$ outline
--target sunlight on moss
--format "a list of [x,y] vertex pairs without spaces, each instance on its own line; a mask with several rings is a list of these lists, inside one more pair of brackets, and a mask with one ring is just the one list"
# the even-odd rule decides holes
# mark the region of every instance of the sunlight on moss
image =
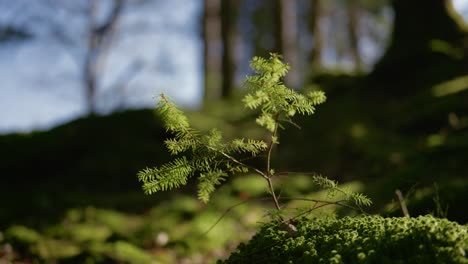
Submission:
[[426,140],[426,143],[428,147],[436,147],[440,146],[444,144],[447,137],[441,134],[437,133],[438,134],[433,134],[428,136]]
[[455,59],[462,59],[464,55],[464,51],[460,48],[455,47],[449,43],[449,42],[437,39],[433,39],[435,40],[431,40],[429,45],[431,50],[437,52],[444,54]]
[[108,239],[112,235],[112,231],[109,227],[104,225],[84,224],[74,224],[66,227],[69,235],[73,241],[81,242],[100,241],[104,241]]
[[339,219],[327,218],[303,218],[297,220],[297,234],[293,235],[285,231],[280,224],[273,222],[264,225],[258,233],[246,244],[241,244],[228,260],[218,263],[249,263],[253,259],[258,263],[466,263],[466,254],[468,237],[467,232],[467,227],[444,219],[438,219],[431,216],[422,216],[415,218],[385,218],[378,216],[348,217]]
[[432,88],[432,92],[433,96],[438,97],[446,96],[452,94],[458,93],[468,89],[468,75],[464,75],[466,76],[459,77],[443,83],[436,85]]
[[81,248],[77,245],[71,242],[62,240],[49,239],[42,240],[33,247],[33,251],[36,251],[39,256],[44,259],[50,259],[48,260],[57,259],[70,258],[76,256],[81,253]]
[[134,245],[124,241],[117,241],[109,246],[108,253],[115,259],[119,261],[124,261],[125,263],[136,264],[146,264],[159,263],[151,255],[139,248]]
[[367,135],[367,129],[364,124],[360,123],[356,123],[352,125],[350,129],[350,135],[355,139],[361,139]]
[[24,243],[29,244],[36,243],[41,239],[41,235],[37,232],[34,230],[24,226],[13,226],[9,228],[8,228],[5,235],[7,239],[19,241],[20,243]]

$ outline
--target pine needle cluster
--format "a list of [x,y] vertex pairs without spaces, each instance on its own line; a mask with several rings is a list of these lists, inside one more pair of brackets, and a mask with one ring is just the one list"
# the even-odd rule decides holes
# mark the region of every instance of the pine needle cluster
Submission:
[[[250,64],[255,74],[246,78],[245,85],[247,92],[243,100],[246,107],[260,112],[255,122],[269,131],[271,136],[269,142],[252,139],[236,139],[229,141],[223,139],[221,132],[215,129],[206,133],[193,129],[184,113],[176,107],[176,105],[163,94],[156,108],[166,128],[174,137],[165,141],[165,146],[171,154],[177,156],[174,160],[159,167],[145,169],[138,173],[138,179],[142,182],[144,192],[148,194],[172,189],[185,185],[190,177],[197,176],[198,180],[198,198],[205,203],[209,201],[211,193],[230,175],[247,172],[251,170],[263,177],[267,181],[269,191],[277,209],[281,209],[273,184],[272,177],[276,175],[270,163],[273,147],[279,143],[278,128],[284,128],[284,123],[296,124],[291,120],[296,114],[309,115],[315,113],[315,107],[326,100],[325,94],[320,91],[311,91],[304,95],[286,87],[282,81],[288,70],[289,66],[281,61],[281,55],[273,54],[267,59],[254,57]],[[335,182],[319,176],[314,176],[314,180],[318,186],[333,192],[338,191],[345,195],[346,199],[360,205],[370,205],[368,197],[358,194],[354,194],[338,188]],[[240,153],[245,153],[255,156],[263,153],[266,158],[265,170],[250,167],[237,159],[235,155]]]
[[288,71],[290,65],[284,64],[281,60],[281,56],[276,54],[271,54],[270,58],[266,59],[255,56],[251,63],[251,68],[255,71],[255,75],[246,77],[245,85],[249,92],[244,98],[243,101],[248,108],[253,109],[260,108],[261,112],[260,116],[256,120],[257,124],[264,127],[273,133],[278,126],[282,127],[281,121],[291,122],[291,117],[297,114],[310,115],[315,112],[315,106],[323,103],[326,99],[324,92],[320,91],[311,91],[305,95],[288,88],[281,81]]

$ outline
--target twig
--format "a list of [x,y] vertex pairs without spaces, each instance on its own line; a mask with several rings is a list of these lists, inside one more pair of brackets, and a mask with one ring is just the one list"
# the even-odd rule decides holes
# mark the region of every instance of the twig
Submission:
[[259,198],[249,199],[238,203],[231,206],[225,210],[221,216],[217,219],[215,223],[210,226],[210,228],[200,235],[203,236],[210,232],[225,216],[233,209],[241,205],[257,200],[268,200],[271,198],[269,197],[261,197]]
[[405,201],[401,191],[398,188],[395,192],[396,195],[399,201],[400,205],[401,208],[404,216],[406,217],[410,217]]

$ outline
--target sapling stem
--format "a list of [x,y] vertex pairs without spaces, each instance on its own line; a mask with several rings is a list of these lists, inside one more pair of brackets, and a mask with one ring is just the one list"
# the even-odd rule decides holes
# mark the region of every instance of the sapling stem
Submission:
[[275,120],[275,126],[273,132],[272,131],[271,141],[268,148],[267,160],[267,164],[266,171],[267,177],[266,179],[268,183],[268,187],[273,200],[276,207],[278,211],[281,211],[281,209],[277,196],[276,196],[273,184],[272,179],[271,179],[273,175],[271,169],[271,157],[273,148],[276,143],[276,141],[278,126],[279,113],[277,113],[276,112],[274,122]]

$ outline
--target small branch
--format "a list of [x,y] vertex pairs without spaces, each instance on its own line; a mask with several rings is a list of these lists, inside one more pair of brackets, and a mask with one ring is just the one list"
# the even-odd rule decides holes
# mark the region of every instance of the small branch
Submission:
[[395,192],[395,193],[400,204],[400,206],[402,210],[404,216],[406,217],[410,217],[405,201],[401,191],[398,188]]
[[251,166],[247,165],[244,163],[240,161],[228,154],[224,152],[218,150],[214,148],[210,147],[206,145],[204,145],[208,148],[219,153],[232,161],[240,165],[248,168],[253,170],[266,179],[268,179],[268,175],[258,169]]
[[[221,151],[218,152],[221,153],[221,154],[234,162],[242,166],[244,166],[253,170],[263,177],[264,178],[265,178],[268,183],[268,187],[277,210],[281,210],[281,208],[277,197],[274,191],[273,182],[272,184],[271,174],[270,176],[268,171],[265,175],[265,173],[253,167],[247,165],[238,160],[231,156]],[[218,151],[218,150],[208,147],[213,150]]]
[[291,118],[290,118],[283,120],[297,128],[298,129],[302,129],[301,126],[300,126],[296,123],[294,121],[293,122]]
[[286,200],[290,200],[307,201],[318,203],[322,203],[328,205],[337,205],[350,209],[362,212],[362,213],[366,213],[359,207],[352,206],[348,204],[342,203],[348,201],[344,199],[336,201],[331,201],[316,199],[305,198],[299,197],[283,197],[282,199]]
[[[309,201],[314,202],[314,206],[311,208],[286,220],[283,220],[281,223],[291,222],[292,220],[307,214],[314,210],[319,209],[319,208],[331,205],[336,205],[366,213],[362,211],[362,209],[354,207],[344,203],[342,203],[347,201],[345,200],[341,200],[332,202],[328,201],[314,199],[300,198],[288,198],[291,200],[298,200]],[[285,199],[289,199],[287,198],[282,198]],[[317,204],[322,203],[319,205]]]
[[268,183],[268,186],[270,190],[274,203],[275,203],[275,206],[280,212],[281,208],[279,204],[278,199],[274,191],[273,182],[272,184],[272,179],[269,177],[266,179]]
[[268,200],[271,198],[269,197],[260,197],[262,198],[249,199],[238,203],[233,205],[226,209],[223,213],[216,221],[216,222],[211,225],[210,228],[200,235],[203,236],[210,232],[225,216],[232,210],[237,207],[250,202],[257,200]]

